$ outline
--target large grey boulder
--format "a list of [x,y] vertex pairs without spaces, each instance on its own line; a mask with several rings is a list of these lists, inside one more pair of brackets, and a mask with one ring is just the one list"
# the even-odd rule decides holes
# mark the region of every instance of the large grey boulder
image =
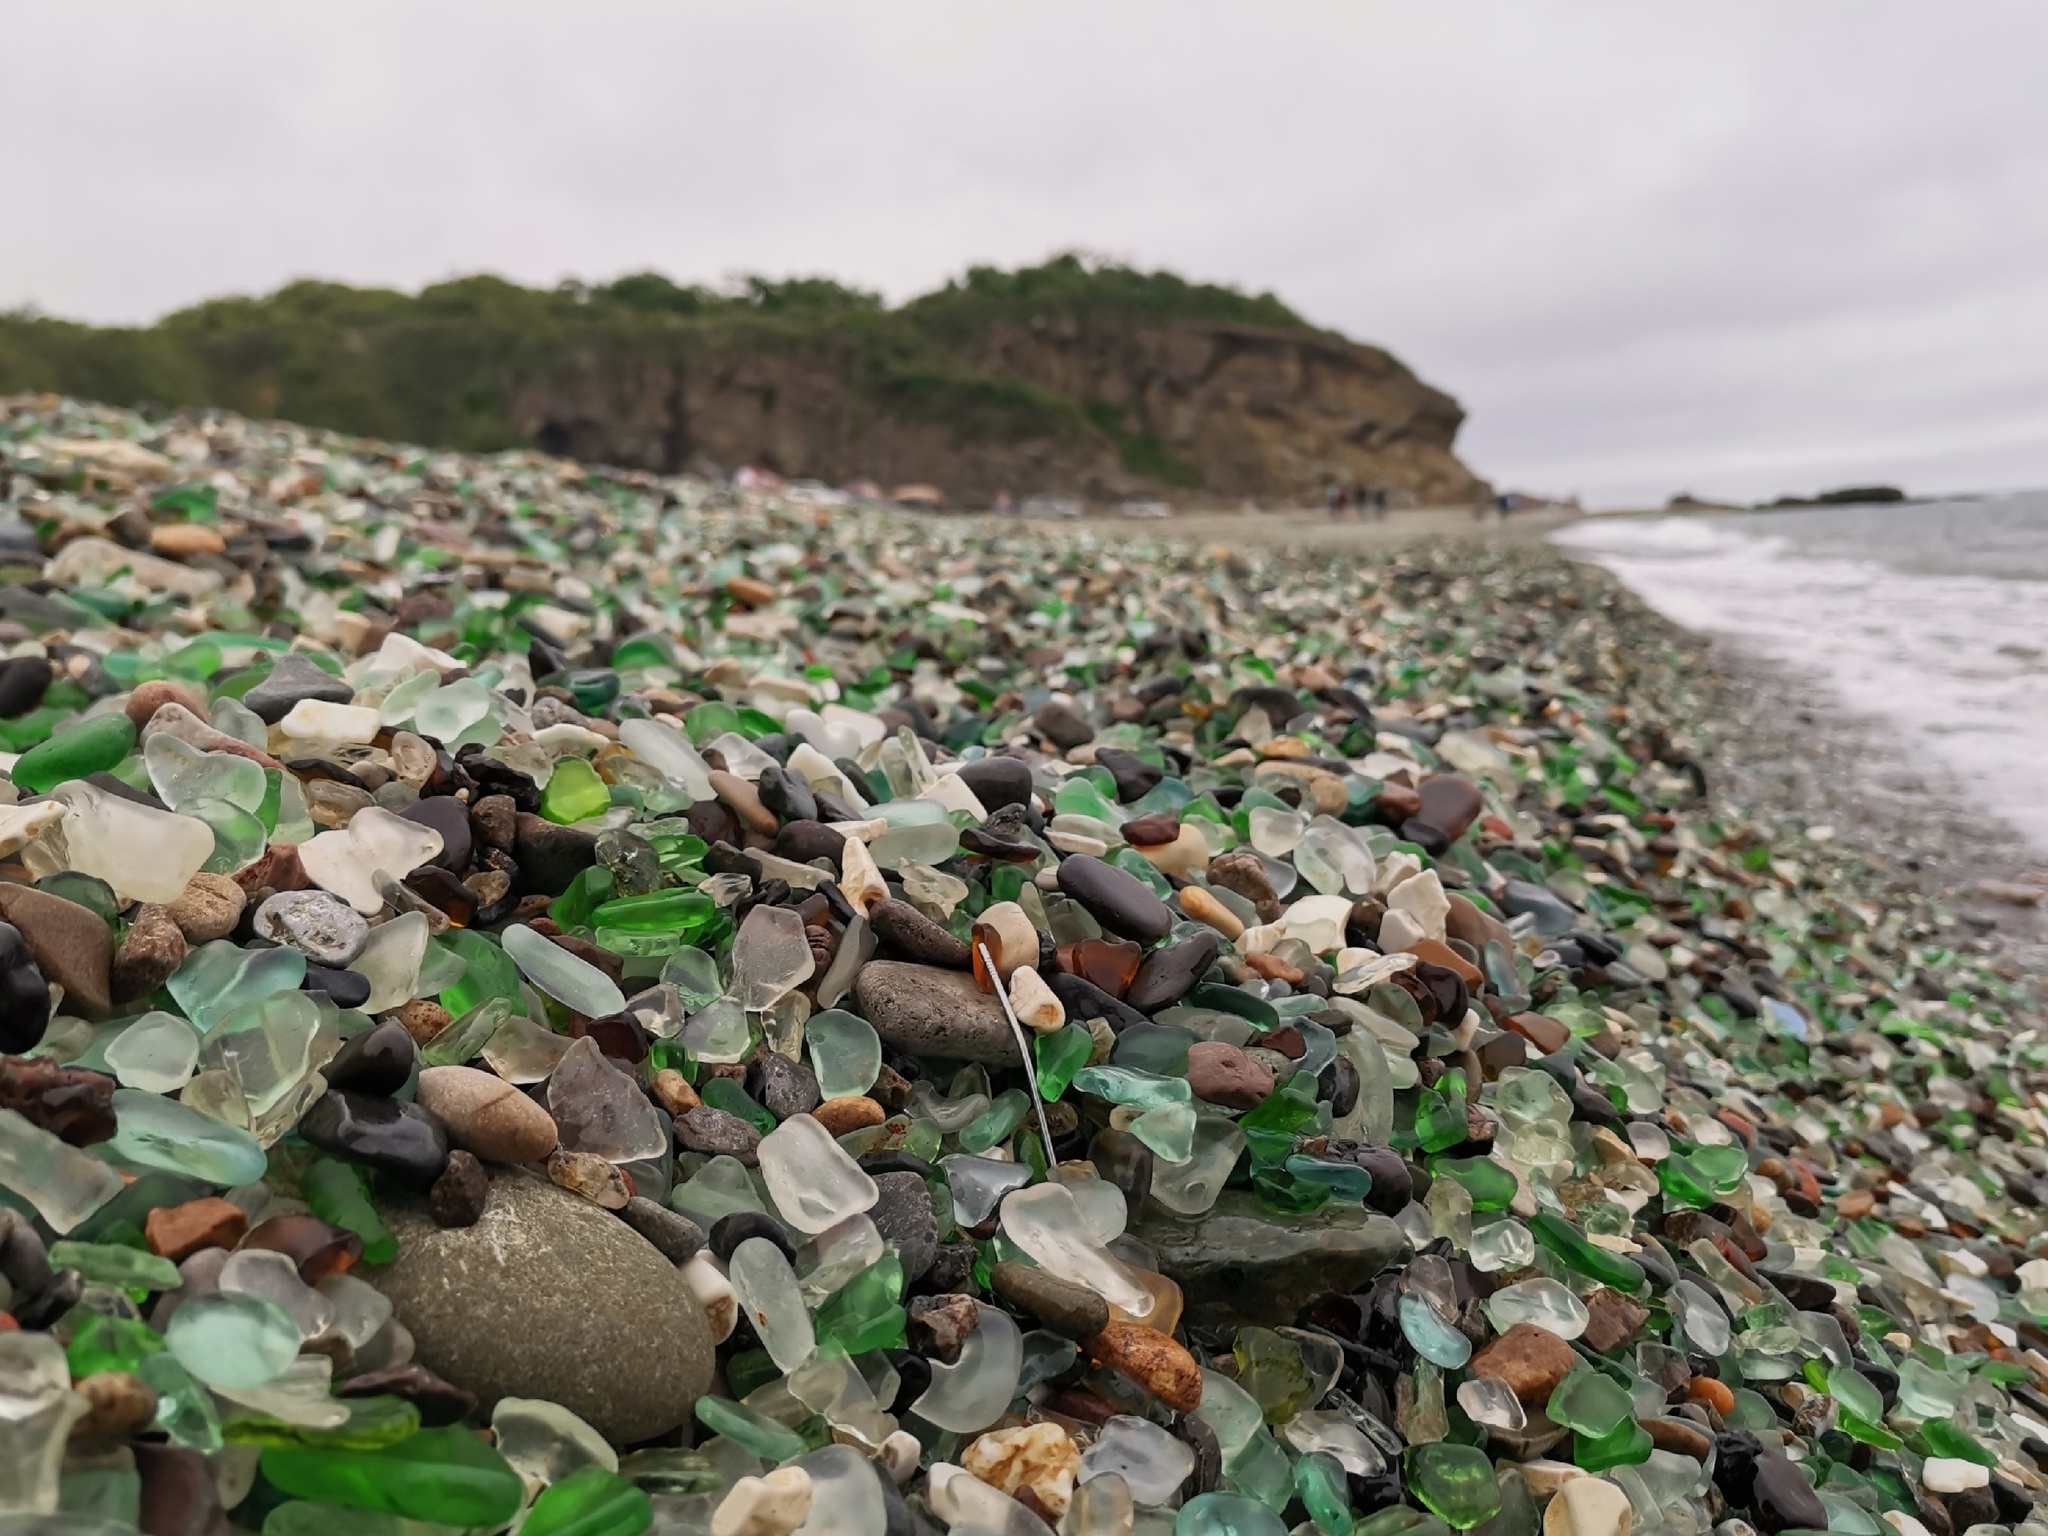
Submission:
[[435,1225],[423,1204],[406,1204],[386,1213],[402,1249],[393,1264],[361,1273],[393,1302],[398,1320],[414,1335],[420,1364],[477,1395],[486,1410],[501,1397],[541,1398],[561,1404],[619,1445],[652,1439],[690,1419],[694,1402],[712,1383],[713,1346],[700,1305],[662,1253],[618,1216],[527,1172],[504,1169],[493,1174],[487,1210],[474,1226],[444,1230]]

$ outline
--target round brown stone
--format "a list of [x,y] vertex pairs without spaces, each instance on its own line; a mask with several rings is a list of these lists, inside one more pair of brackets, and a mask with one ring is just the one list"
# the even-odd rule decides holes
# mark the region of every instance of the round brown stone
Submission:
[[1221,1041],[1200,1041],[1189,1047],[1187,1080],[1195,1097],[1209,1103],[1245,1110],[1253,1109],[1270,1095],[1274,1086],[1274,1074],[1238,1047]]
[[826,1100],[810,1112],[835,1137],[844,1135],[851,1131],[881,1124],[887,1117],[886,1112],[879,1103],[863,1095],[852,1095]]
[[182,893],[167,906],[168,914],[189,944],[198,944],[225,937],[232,933],[239,921],[246,902],[245,891],[235,880],[224,875],[201,872],[193,876]]
[[1474,1355],[1469,1365],[1473,1375],[1499,1378],[1526,1404],[1543,1405],[1578,1360],[1568,1342],[1533,1323],[1519,1322]]

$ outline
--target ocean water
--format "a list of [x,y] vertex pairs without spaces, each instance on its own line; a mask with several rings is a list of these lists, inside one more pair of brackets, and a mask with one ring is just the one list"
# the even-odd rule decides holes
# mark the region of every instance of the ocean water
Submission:
[[1603,563],[1666,617],[1759,658],[1796,667],[1822,682],[1847,708],[1893,731],[1906,759],[1950,774],[1970,800],[2011,825],[2036,851],[2048,852],[2048,491],[1916,505],[1577,522],[1551,536],[1565,551]]

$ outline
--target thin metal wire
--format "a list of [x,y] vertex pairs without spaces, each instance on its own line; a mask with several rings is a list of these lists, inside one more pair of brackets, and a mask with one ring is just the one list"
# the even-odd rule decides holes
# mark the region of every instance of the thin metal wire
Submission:
[[1049,1175],[1055,1161],[1053,1143],[1033,1061],[1031,1043],[1014,1009],[994,960],[985,943],[978,943],[976,947],[986,974],[1018,1043],[1036,1114]]

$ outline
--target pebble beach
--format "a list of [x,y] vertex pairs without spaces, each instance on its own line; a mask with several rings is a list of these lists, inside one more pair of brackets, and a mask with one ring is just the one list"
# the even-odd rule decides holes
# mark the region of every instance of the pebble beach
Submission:
[[518,454],[463,456],[216,414],[160,417],[27,396],[0,402],[0,1522],[8,1536],[430,1536],[519,1530],[526,1536],[1782,1536],[2048,1536],[2048,1195],[2038,885],[2000,830],[1946,799],[1869,794],[1875,744],[1650,611],[1610,574],[1527,538],[1314,535],[925,517]]

